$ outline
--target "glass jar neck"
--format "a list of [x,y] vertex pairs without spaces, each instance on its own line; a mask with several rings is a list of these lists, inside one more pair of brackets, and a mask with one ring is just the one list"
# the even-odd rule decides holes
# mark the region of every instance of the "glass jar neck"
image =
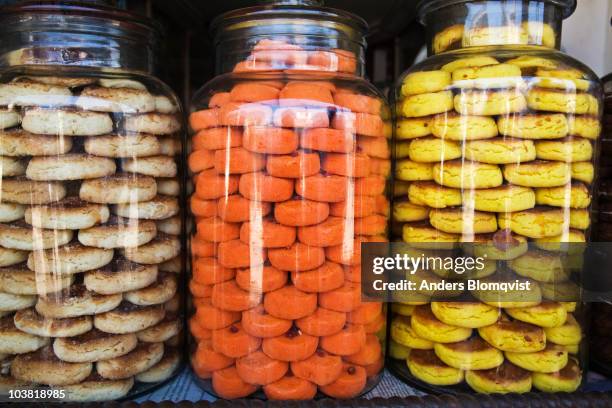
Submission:
[[4,39],[0,43],[0,67],[9,67],[23,65],[52,65],[111,68],[149,73],[153,72],[156,41],[156,32],[136,22],[131,23],[99,15],[83,13],[71,13],[72,10],[57,9],[46,12],[39,10],[17,8],[11,12],[0,14],[0,36]]
[[519,0],[483,0],[459,2],[443,7],[424,15],[423,20],[427,27],[428,49],[430,55],[452,50],[474,47],[491,46],[539,46],[555,49],[560,49],[561,32],[563,15],[559,6],[543,1]]

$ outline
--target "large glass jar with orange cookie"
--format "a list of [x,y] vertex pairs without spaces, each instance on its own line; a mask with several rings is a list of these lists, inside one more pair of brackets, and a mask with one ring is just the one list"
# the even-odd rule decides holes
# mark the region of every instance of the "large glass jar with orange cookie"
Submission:
[[363,78],[366,23],[350,13],[319,6],[312,1],[281,2],[229,12],[213,22],[219,75],[196,94],[189,118],[192,133],[188,163],[193,189],[189,202],[193,221],[191,228],[191,278],[189,284],[192,312],[189,323],[192,340],[190,351],[193,373],[200,384],[215,395],[227,399],[255,396],[281,400],[305,400],[320,395],[336,398],[351,398],[366,392],[376,384],[383,370],[386,317],[382,303],[361,301],[361,243],[386,241],[390,205],[387,196],[391,154],[389,112],[382,96]]
[[[389,347],[391,371],[408,382],[438,392],[460,392],[468,390],[483,393],[576,391],[584,378],[584,309],[580,301],[584,243],[589,241],[601,122],[601,86],[595,74],[581,63],[560,52],[561,20],[571,14],[576,4],[573,0],[493,1],[430,0],[419,3],[420,19],[427,26],[430,57],[402,74],[396,86],[395,167],[396,186],[393,205],[393,240],[405,242],[405,251],[416,257],[451,261],[443,264],[433,261],[409,279],[439,284],[402,294],[401,302],[393,304]],[[478,266],[467,268],[469,258]]]
[[78,401],[114,400],[135,395],[174,377],[181,365],[181,303],[179,296],[183,281],[181,191],[182,120],[178,101],[168,87],[151,75],[157,40],[156,28],[149,20],[121,10],[72,2],[38,1],[3,7],[0,13],[0,255],[0,399],[13,398]]

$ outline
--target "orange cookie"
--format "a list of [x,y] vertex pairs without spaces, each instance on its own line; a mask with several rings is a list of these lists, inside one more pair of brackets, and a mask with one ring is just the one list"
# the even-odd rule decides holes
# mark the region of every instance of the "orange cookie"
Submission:
[[336,175],[328,175],[318,174],[313,176],[302,178],[296,181],[296,193],[309,200],[327,202],[339,202],[345,200],[347,195],[347,186],[349,183],[349,179],[345,177]]
[[261,339],[251,336],[245,332],[240,323],[235,323],[225,328],[212,331],[212,346],[215,351],[232,358],[239,358],[247,355],[259,349],[262,343]]
[[280,248],[270,249],[268,252],[268,256],[270,261],[273,266],[279,269],[289,271],[301,271],[315,269],[324,263],[325,259],[325,253],[323,248],[311,247],[298,242],[297,242],[288,248]]
[[370,157],[363,153],[347,154],[328,153],[324,155],[322,161],[322,169],[327,173],[350,177],[367,177],[370,173]]
[[321,292],[326,292],[343,286],[344,282],[344,273],[342,268],[339,264],[331,262],[326,262],[320,267],[310,271],[292,272],[292,281],[296,288],[304,292],[312,293]]
[[243,146],[248,150],[253,152],[271,154],[290,154],[297,150],[298,144],[298,136],[296,132],[290,129],[276,127],[254,126],[250,126],[244,129],[243,140]]
[[300,150],[289,155],[279,155],[269,156],[267,159],[266,169],[269,174],[276,177],[289,178],[298,178],[310,176],[318,173],[320,169],[320,159],[318,153],[309,153]]
[[273,316],[281,319],[294,320],[311,315],[317,308],[317,294],[303,292],[292,285],[288,285],[278,290],[266,293],[264,297],[264,307],[266,311]]
[[291,198],[293,194],[294,184],[293,180],[285,179],[264,174],[259,173],[248,173],[240,176],[239,186],[239,190],[242,195],[247,198],[254,201],[280,202],[285,201]]
[[324,152],[339,153],[348,153],[353,151],[355,146],[353,135],[342,130],[327,128],[314,128],[312,129],[306,129],[302,134],[300,140],[300,146],[305,149],[315,150]]
[[284,225],[298,227],[318,224],[324,221],[328,216],[330,212],[330,207],[327,203],[307,200],[305,199],[292,199],[275,205],[274,212],[275,219],[280,223]]
[[296,321],[296,326],[305,333],[310,335],[319,337],[332,335],[340,332],[345,325],[346,321],[346,313],[338,312],[319,307],[315,312],[308,316],[300,319]]
[[305,360],[314,354],[317,348],[319,342],[319,338],[302,333],[297,328],[292,328],[283,335],[264,339],[262,343],[262,349],[265,354],[276,360],[291,362]]
[[267,313],[262,304],[252,309],[242,312],[242,324],[245,331],[252,336],[263,338],[275,337],[280,336],[287,332],[292,327],[292,321],[275,317]]

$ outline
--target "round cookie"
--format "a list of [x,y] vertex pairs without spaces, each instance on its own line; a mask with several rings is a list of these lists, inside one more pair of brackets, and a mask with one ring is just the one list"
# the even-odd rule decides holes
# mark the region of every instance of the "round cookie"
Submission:
[[429,214],[429,221],[432,226],[443,232],[459,234],[490,233],[497,231],[497,220],[495,215],[490,213],[465,210],[461,208],[448,208],[444,209],[432,209]]
[[23,218],[26,211],[26,207],[21,204],[10,203],[4,202],[0,202],[0,222],[4,223],[8,223],[16,221]]
[[94,136],[109,133],[113,130],[113,123],[109,115],[104,113],[87,112],[72,110],[42,109],[30,109],[25,111],[22,121],[22,128],[26,131],[36,134],[48,135],[71,136]]
[[575,162],[571,164],[571,175],[572,179],[584,182],[588,184],[592,183],[594,179],[595,174],[594,165],[590,162]]
[[152,156],[148,157],[130,158],[123,160],[122,165],[123,172],[136,173],[147,176],[158,177],[176,177],[178,172],[176,162],[174,158],[170,156]]
[[485,91],[473,90],[465,90],[454,96],[454,107],[457,112],[463,115],[482,115],[486,116],[499,115],[505,115],[511,113],[524,111],[527,107],[527,102],[525,97],[520,90],[514,90],[489,90]]
[[25,77],[20,77],[13,80],[16,81],[22,81],[24,80],[59,87],[63,87],[74,88],[86,86],[95,83],[95,78],[91,77],[46,76],[29,76]]
[[457,141],[489,139],[498,135],[498,130],[497,125],[494,119],[486,116],[479,116],[461,115],[454,112],[435,115],[431,123],[431,131],[434,136],[444,139]]
[[[451,26],[447,27],[440,31],[434,36],[432,46],[432,50],[433,54],[437,54],[458,46],[460,44],[464,34],[464,25],[460,24],[456,24]],[[462,60],[458,60],[454,62],[458,62]]]
[[525,353],[541,351],[546,347],[546,336],[542,328],[527,323],[516,321],[499,320],[498,322],[492,325],[479,328],[478,332],[483,339],[492,346],[499,350],[520,353]]
[[498,130],[502,135],[525,139],[541,140],[542,139],[557,139],[566,137],[569,132],[568,118],[564,114],[549,114],[539,113],[537,114],[514,115],[500,116],[497,121]]
[[438,92],[426,93],[415,95],[411,95],[399,102],[398,111],[398,115],[410,118],[411,117],[422,117],[449,111],[453,109],[453,95],[451,91],[442,91]]
[[32,156],[60,155],[68,153],[71,149],[73,144],[71,139],[62,137],[37,135],[24,131],[23,129],[17,128],[18,129],[0,130],[0,155],[13,157]]
[[[548,24],[537,21],[526,21],[521,24],[522,29],[527,33],[529,44],[540,45],[550,48],[555,48],[557,41],[557,35],[554,29]],[[550,66],[542,66],[545,68],[554,68],[552,60]]]
[[134,385],[134,378],[130,378],[119,380],[109,380],[105,379],[95,372],[91,374],[80,383],[69,385],[64,385],[60,388],[65,392],[65,401],[78,402],[87,402],[120,400],[127,395]]
[[107,360],[100,361],[96,364],[96,368],[99,374],[105,378],[114,380],[128,378],[143,372],[149,369],[159,363],[163,356],[164,352],[164,348],[163,343],[139,343],[136,348],[129,353],[122,356]]
[[408,191],[408,198],[412,204],[434,208],[446,208],[461,205],[461,191],[457,189],[441,186],[433,182],[423,182],[419,181],[410,184]]
[[575,391],[579,388],[582,381],[582,372],[579,365],[575,359],[571,358],[566,366],[559,371],[554,373],[548,373],[534,372],[532,376],[533,386],[539,390],[546,393],[567,392],[571,393]]
[[537,154],[537,158],[541,160],[549,160],[567,162],[574,162],[587,161],[591,160],[593,153],[593,147],[590,141],[583,138],[572,137],[555,140],[539,141],[535,143],[535,149]]
[[547,340],[555,344],[566,346],[576,345],[581,343],[582,337],[582,329],[572,313],[567,314],[567,318],[564,324],[554,327],[548,327],[544,328]]
[[408,150],[409,157],[412,161],[419,162],[442,162],[459,158],[462,156],[461,146],[457,143],[452,141],[433,137],[416,138],[410,142]]
[[36,228],[44,228],[58,230],[74,230],[90,228],[97,224],[108,222],[109,216],[109,210],[106,205],[92,204],[82,200],[77,197],[67,197],[57,202],[44,205],[29,206],[24,213],[24,217],[26,222]]
[[78,232],[78,240],[85,246],[108,249],[118,248],[135,247],[147,244],[157,236],[157,228],[155,222],[151,221],[132,220],[120,217],[112,216],[104,225],[96,226],[87,229],[83,229]]
[[153,156],[161,153],[161,144],[156,136],[142,133],[138,134],[131,134],[125,135],[115,134],[92,137],[88,137],[84,143],[85,152],[91,155],[114,158],[128,158]]
[[451,234],[440,231],[426,224],[414,223],[406,223],[402,228],[402,237],[405,243],[409,243],[416,248],[423,247],[426,249],[431,249],[435,247],[437,249],[453,249],[460,240],[461,236],[457,234]]
[[506,361],[501,366],[487,370],[470,370],[465,373],[465,377],[466,381],[471,388],[477,392],[482,393],[525,393],[531,391],[532,385],[531,373]]
[[48,318],[61,319],[103,313],[114,309],[121,303],[122,297],[120,294],[114,295],[101,295],[91,291],[87,290],[83,284],[76,284],[67,289],[52,295],[45,297],[39,297],[36,306],[36,311],[41,315]]
[[553,187],[565,185],[571,181],[571,168],[568,163],[553,161],[544,161],[536,160],[528,163],[512,164],[508,164],[503,167],[503,177],[510,183],[527,187]]
[[496,323],[500,315],[500,309],[480,302],[431,302],[431,308],[432,312],[438,320],[449,325],[468,328],[477,328],[486,326]]
[[157,192],[157,185],[154,178],[147,176],[123,173],[118,173],[112,176],[96,179],[83,181],[80,190],[79,195],[81,199],[86,201],[103,204],[120,204],[133,202],[145,201],[153,199]]
[[536,200],[534,191],[530,188],[507,184],[499,187],[486,189],[478,189],[465,192],[462,196],[462,202],[464,206],[480,211],[491,212],[500,212],[500,213],[521,211],[533,208]]
[[173,258],[158,265],[159,269],[159,271],[166,272],[177,273],[181,273],[183,268],[182,261],[180,256],[176,256],[178,257]]
[[528,371],[543,373],[550,373],[559,371],[568,364],[568,352],[561,347],[553,344],[549,344],[544,350],[532,353],[521,353],[505,352],[505,355],[508,360],[514,364]]
[[536,87],[531,87],[527,94],[527,104],[530,109],[544,111],[577,114],[586,114],[596,107],[598,103],[596,99],[591,95],[582,93],[567,93],[563,91]]
[[161,321],[165,315],[163,305],[145,306],[140,306],[124,301],[117,307],[104,313],[99,313],[94,316],[94,327],[107,333],[118,334],[134,333],[145,329],[155,325]]
[[20,354],[33,352],[49,344],[49,339],[21,331],[15,325],[12,314],[1,318],[0,319],[0,353],[5,354]]
[[93,329],[85,333],[74,337],[66,338],[57,338],[53,343],[53,349],[57,357],[64,361],[75,363],[95,362],[102,360],[106,360],[124,355],[133,350],[137,345],[138,342],[135,334],[121,334],[115,335],[102,332],[96,329]]
[[433,167],[432,163],[423,163],[415,162],[411,160],[401,160],[396,163],[395,175],[398,180],[409,181],[416,181],[433,180]]
[[174,216],[179,213],[179,208],[178,199],[174,197],[162,195],[158,195],[150,200],[142,202],[134,203],[119,204],[113,207],[113,213],[119,216],[133,219],[156,220],[162,220]]
[[138,340],[142,342],[164,342],[179,334],[182,326],[182,322],[178,316],[170,313],[169,314],[166,306],[166,315],[163,320],[155,325],[136,333]]
[[99,78],[98,83],[102,86],[108,88],[127,88],[141,90],[146,92],[147,88],[143,83],[138,81],[125,78]]
[[544,251],[530,250],[516,259],[509,261],[508,266],[519,275],[533,279],[540,282],[552,283],[568,281],[570,272],[564,264],[564,262],[559,255]]
[[157,186],[157,190],[158,194],[170,196],[175,197],[179,197],[181,189],[180,184],[177,178],[156,178]]
[[21,177],[17,177],[3,180],[0,186],[0,193],[3,201],[10,203],[29,205],[47,204],[61,200],[66,196],[66,188],[61,182],[48,182],[34,181]]
[[457,342],[465,340],[471,336],[472,332],[471,328],[462,327],[449,325],[436,318],[431,309],[430,305],[422,305],[415,308],[411,318],[411,324],[412,328],[417,335],[425,339],[438,343],[446,343]]
[[438,358],[446,364],[451,367],[462,370],[485,370],[494,368],[500,366],[504,361],[504,357],[502,352],[492,347],[478,336],[475,336],[470,339],[454,343],[436,343],[434,346],[434,351]]
[[115,162],[111,159],[82,154],[73,153],[58,156],[40,157],[34,157],[29,161],[26,172],[27,177],[32,180],[42,181],[63,180],[78,180],[95,178],[109,176],[115,173],[116,169]]
[[471,47],[486,46],[504,44],[527,45],[529,39],[527,32],[517,25],[481,25],[476,25],[466,28],[462,38],[462,47]]
[[499,61],[492,57],[488,56],[475,56],[471,57],[459,58],[444,65],[441,69],[447,72],[451,72],[451,73],[457,69],[468,67],[475,67],[492,65],[500,63]]
[[182,220],[180,216],[174,216],[172,217],[156,221],[158,231],[166,234],[173,235],[180,235],[182,232]]
[[[32,295],[17,295],[8,293],[0,292],[0,312],[9,312],[24,309],[33,306],[36,302],[36,296]],[[2,315],[7,313],[0,313]]]
[[584,246],[579,243],[585,243],[586,239],[584,234],[582,231],[575,229],[570,229],[557,236],[547,237],[534,240],[534,243],[537,248],[547,251],[551,251],[566,252],[570,255],[577,254],[583,254]]
[[429,349],[433,349],[434,343],[426,339],[419,337],[414,331],[411,325],[410,317],[401,316],[397,316],[392,320],[390,334],[392,340],[402,345],[411,349],[420,349],[424,350]]
[[396,124],[396,138],[399,140],[411,139],[431,135],[431,129],[432,117],[421,117],[419,118],[411,118],[399,119]]
[[411,95],[438,92],[446,89],[451,83],[451,75],[447,72],[440,70],[434,71],[423,71],[410,73],[403,79],[400,91],[401,96],[405,97]]
[[91,86],[82,90],[75,104],[80,108],[84,110],[111,113],[116,112],[125,114],[134,113],[145,113],[155,110],[155,97],[145,90],[129,88],[110,88]]
[[177,112],[179,108],[178,107],[174,100],[168,97],[161,95],[155,95],[155,111],[162,113],[168,114]]
[[7,109],[0,109],[0,129],[4,129],[19,125],[21,122],[21,116],[19,112],[14,111]]
[[15,357],[11,365],[11,375],[18,380],[26,381],[39,384],[43,384],[55,386],[61,386],[78,383],[82,381],[89,376],[92,370],[92,363],[72,363],[64,362],[57,358],[49,345],[31,353],[23,354]]
[[0,268],[0,286],[3,292],[16,295],[41,295],[41,296],[61,290],[70,286],[74,280],[74,276],[56,276],[45,274],[38,274],[28,269],[25,263]]
[[[496,274],[480,280],[480,287],[469,291],[473,296],[482,302],[495,307],[502,308],[507,308],[526,307],[538,305],[542,300],[542,290],[539,282],[527,278],[517,279],[516,275],[501,270]],[[516,284],[517,280],[523,284],[523,287],[514,288],[510,285]],[[503,287],[508,285],[508,288]]]
[[518,66],[511,64],[504,63],[487,66],[458,68],[452,72],[452,81],[453,87],[460,88],[493,89],[519,87],[523,86],[524,82],[521,76],[521,70]]
[[539,305],[523,308],[509,308],[505,310],[507,314],[514,319],[529,323],[542,327],[556,327],[563,324],[567,318],[567,311],[561,303],[545,301]]
[[426,220],[429,218],[429,210],[426,206],[418,205],[412,203],[407,201],[398,201],[393,204],[393,219],[399,222],[412,222]]
[[414,377],[429,384],[445,386],[458,384],[462,382],[464,378],[464,374],[462,370],[450,367],[437,357],[433,350],[411,350],[406,361],[410,372]]
[[503,229],[502,229],[494,234],[479,234],[473,235],[471,241],[464,236],[464,250],[470,252],[479,257],[485,257],[491,261],[498,260],[506,260],[513,259],[527,252],[528,248],[527,239],[520,235],[514,234],[508,229]]
[[554,207],[573,208],[583,209],[588,208],[591,203],[591,195],[589,190],[583,183],[575,182],[564,186],[545,188],[537,188],[535,192],[536,196],[536,204],[541,205],[546,205]]
[[569,135],[574,136],[579,136],[588,139],[595,140],[601,135],[602,125],[596,116],[573,116],[575,115],[569,117],[568,122],[569,132],[568,130]]
[[526,162],[536,159],[536,148],[531,140],[526,140],[507,138],[493,138],[493,139],[470,141],[466,142],[464,146],[464,157],[469,160],[492,164],[508,164]]
[[18,176],[24,176],[26,169],[26,162],[17,158],[6,156],[0,156],[0,177],[4,178]]
[[507,213],[502,213],[498,214],[498,224],[500,229],[508,229],[517,234],[532,238],[541,238],[555,236],[562,234],[565,227],[565,212],[561,209],[542,207],[536,207],[529,210]]
[[167,302],[174,296],[177,291],[177,278],[175,274],[169,273],[160,273],[157,277],[157,281],[147,287],[130,291],[124,294],[124,299],[135,305],[145,306],[154,305]]
[[38,106],[65,105],[70,104],[72,97],[72,93],[66,86],[53,84],[45,84],[22,78],[17,78],[17,80],[0,85],[0,105],[3,106],[15,105],[20,106]]
[[147,133],[157,135],[165,135],[174,133],[180,130],[181,124],[175,115],[156,113],[147,113],[145,114],[135,115],[126,117],[124,121],[124,128],[126,131],[138,133]]
[[585,230],[589,228],[590,224],[590,215],[588,210],[582,209],[570,209],[570,228],[573,228],[581,230]]
[[25,251],[4,248],[0,246],[0,267],[3,267],[15,265],[24,262],[28,259],[29,252]]
[[177,349],[164,346],[164,353],[162,359],[156,364],[147,370],[136,375],[136,380],[145,383],[158,383],[163,381],[172,376],[180,365],[181,359],[180,355]]
[[566,92],[571,93],[578,91],[588,91],[592,83],[588,80],[584,79],[584,74],[577,70],[550,69],[540,68],[536,70],[535,76],[532,80],[533,85],[542,88],[557,90],[562,90]]
[[67,244],[72,240],[73,235],[73,231],[69,230],[60,230],[36,229],[23,221],[17,221],[9,224],[0,224],[0,245],[6,248],[29,251],[36,250],[41,250]]
[[158,269],[156,265],[141,265],[121,258],[117,258],[102,268],[88,272],[84,275],[84,283],[88,290],[105,295],[110,295],[144,288],[152,284],[156,281],[158,273]]
[[162,137],[158,139],[160,144],[160,154],[170,156],[175,156],[180,155],[183,150],[183,146],[180,140],[176,138],[168,137]]
[[455,160],[434,164],[433,171],[434,180],[439,184],[448,187],[463,189],[477,189],[492,188],[500,186],[503,182],[502,173],[499,167],[495,165],[471,161]]
[[14,322],[16,327],[22,331],[34,335],[44,337],[51,337],[58,338],[78,336],[91,330],[93,326],[91,316],[81,316],[72,318],[56,319],[48,318],[41,315],[33,308],[18,310],[14,316]]
[[57,274],[72,274],[100,268],[109,263],[113,259],[114,251],[111,249],[107,249],[86,247],[76,243],[71,243],[67,245],[42,251],[35,251],[30,253],[27,262],[28,268],[38,273]]
[[122,249],[121,251],[127,259],[137,263],[148,264],[158,264],[169,260],[179,255],[181,243],[178,237],[161,233],[158,233],[157,237],[148,243],[139,247]]
[[553,69],[557,67],[557,63],[553,60],[542,57],[530,55],[521,55],[521,56],[507,60],[505,64],[510,64],[518,66],[523,71],[535,68],[546,68]]

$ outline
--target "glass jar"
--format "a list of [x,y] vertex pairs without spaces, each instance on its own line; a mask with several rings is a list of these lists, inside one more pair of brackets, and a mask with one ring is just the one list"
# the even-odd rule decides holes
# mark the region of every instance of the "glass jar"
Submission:
[[317,6],[314,1],[281,2],[229,12],[214,20],[218,75],[195,95],[189,121],[193,133],[188,161],[193,187],[190,204],[193,221],[191,233],[191,272],[190,289],[193,314],[190,320],[192,369],[198,382],[208,391],[227,400],[255,395],[284,400],[313,398],[319,392],[333,398],[352,398],[369,390],[378,382],[383,368],[386,316],[382,303],[361,302],[360,242],[386,241],[389,206],[387,194],[390,171],[390,137],[389,112],[382,96],[362,77],[366,23],[350,13]]
[[[575,391],[584,377],[583,321],[578,284],[582,262],[580,244],[588,241],[601,127],[601,87],[596,75],[581,63],[559,52],[562,19],[572,13],[575,0],[490,1],[432,0],[420,2],[420,19],[427,25],[430,57],[408,70],[398,81],[396,92],[396,177],[400,185],[393,206],[393,233],[410,247],[424,248],[423,243],[437,244],[437,256],[480,255],[484,267],[469,276],[458,271],[432,267],[429,279],[464,284],[463,296],[455,301],[449,294],[441,300],[431,293],[405,298],[403,303],[394,303],[390,340],[390,370],[404,380],[435,392],[458,392],[470,390],[487,393],[526,392],[535,389],[545,392]],[[512,282],[522,278],[530,289],[493,292],[470,290],[470,282]]]
[[183,124],[178,100],[168,87],[151,75],[157,32],[149,20],[125,11],[73,2],[37,1],[2,8],[0,15],[0,218],[0,348],[2,359],[1,398],[7,398],[10,389],[38,389],[33,396],[74,401],[113,400],[141,393],[173,376],[181,365],[182,311],[179,293],[183,283],[183,217],[181,213],[181,167]]

